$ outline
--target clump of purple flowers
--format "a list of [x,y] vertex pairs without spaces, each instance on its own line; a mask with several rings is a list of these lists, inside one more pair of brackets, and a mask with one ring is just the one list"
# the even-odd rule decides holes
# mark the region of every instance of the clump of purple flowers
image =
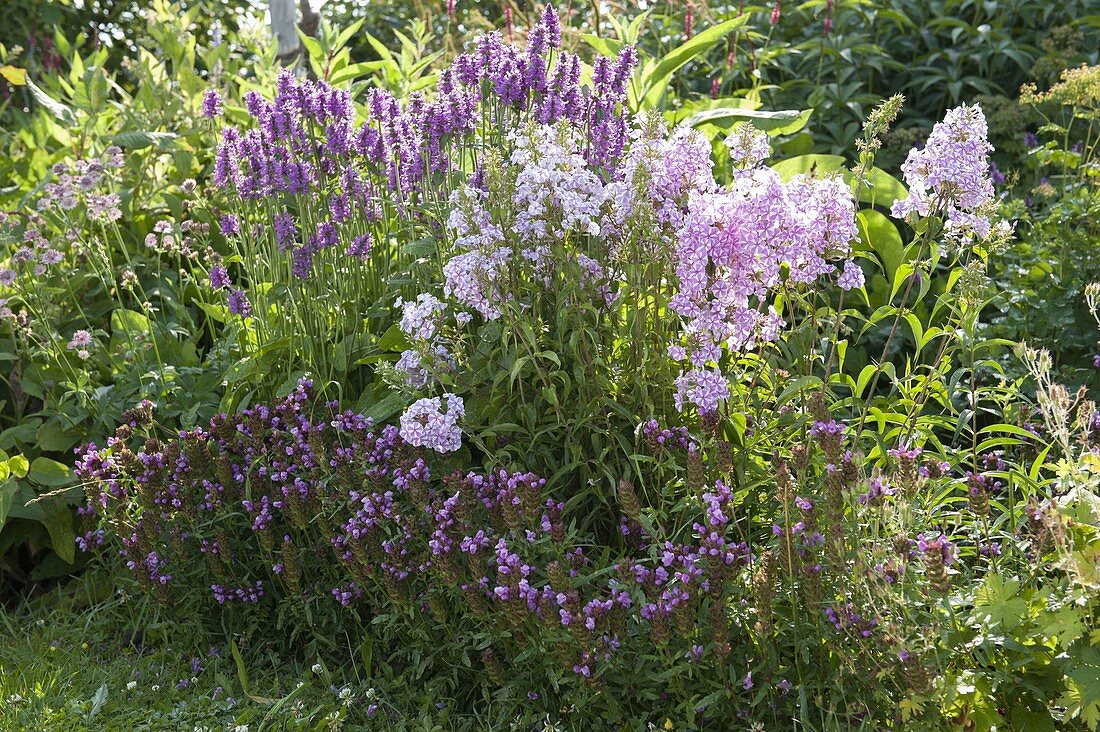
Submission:
[[[421,399],[413,403],[401,416],[401,437],[411,445],[428,448],[440,453],[453,452],[461,447],[461,430],[457,421],[466,415],[463,399],[453,394],[445,394],[442,398],[438,397]],[[442,404],[446,399],[446,407]]]
[[993,149],[988,140],[987,122],[979,105],[963,105],[947,112],[943,121],[936,123],[924,148],[911,150],[901,168],[910,194],[892,205],[893,216],[904,217],[914,213],[923,216],[945,216],[949,229],[970,232],[980,238],[989,236],[991,224],[985,210],[993,202],[994,194],[988,155]]

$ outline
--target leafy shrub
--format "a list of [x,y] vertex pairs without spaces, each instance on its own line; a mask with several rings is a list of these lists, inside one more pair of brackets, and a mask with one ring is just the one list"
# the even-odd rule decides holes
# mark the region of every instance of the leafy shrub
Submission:
[[[1095,446],[1093,405],[1081,404],[1073,439],[1066,416],[1072,408],[1039,356],[1028,356],[1039,383],[1039,427],[1015,385],[996,382],[1000,342],[975,336],[989,296],[984,261],[1008,239],[990,178],[985,117],[977,106],[953,109],[901,166],[908,188],[874,167],[875,153],[901,99],[880,106],[866,125],[855,168],[828,156],[795,157],[765,168],[770,140],[750,125],[731,127],[726,162],[713,164],[711,139],[684,126],[669,132],[658,115],[626,118],[632,51],[596,61],[592,88],[581,87],[578,58],[560,50],[556,17],[548,12],[522,52],[490,35],[443,73],[435,100],[370,92],[360,126],[349,95],[326,84],[280,79],[274,101],[246,98],[252,129],[223,131],[208,206],[228,247],[209,269],[212,288],[227,289],[225,338],[253,363],[255,389],[311,368],[324,377],[185,433],[160,432],[150,403],[130,412],[114,436],[79,464],[89,500],[81,543],[121,551],[136,592],[254,639],[270,638],[272,621],[288,640],[351,660],[386,688],[386,703],[363,710],[363,722],[383,727],[408,723],[422,704],[465,718],[494,700],[504,719],[530,725],[574,711],[590,727],[676,722],[699,729],[803,722],[819,728],[1088,723],[1098,700],[1088,683],[1096,518],[1087,466]],[[909,246],[879,208],[890,205],[915,235]],[[232,114],[209,94],[208,114]]]

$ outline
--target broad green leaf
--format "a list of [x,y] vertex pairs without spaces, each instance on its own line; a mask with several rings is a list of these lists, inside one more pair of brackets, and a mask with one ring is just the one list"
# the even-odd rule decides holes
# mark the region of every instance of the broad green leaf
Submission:
[[765,111],[731,107],[720,107],[693,113],[683,123],[694,128],[704,125],[712,125],[726,132],[739,122],[749,121],[758,129],[766,132],[771,136],[775,136],[795,133],[805,127],[814,109]]
[[[786,159],[776,163],[771,167],[786,181],[799,174],[815,173],[819,175],[841,172],[843,178],[850,186],[853,182],[853,174],[846,168],[847,162],[841,155],[809,154]],[[868,175],[869,186],[861,186],[859,200],[874,205],[890,205],[896,200],[906,197],[908,193],[904,185],[891,175],[877,168],[873,168]]]
[[669,80],[674,73],[689,61],[705,52],[724,39],[727,34],[745,24],[749,18],[749,14],[745,13],[738,17],[731,19],[698,33],[690,40],[676,47],[663,56],[642,79],[643,92],[638,106],[643,109],[652,109],[658,107],[661,99],[667,90]]
[[2,529],[6,522],[11,509],[14,504],[15,497],[19,487],[15,480],[9,480],[0,485],[0,529]]
[[328,83],[335,86],[360,77],[373,74],[383,67],[384,62],[380,61],[373,61],[369,62],[363,62],[349,65],[333,73],[329,79]]
[[11,474],[19,478],[25,478],[29,469],[29,463],[26,457],[22,455],[15,455],[7,459],[7,464]]
[[78,438],[63,428],[57,421],[47,420],[39,428],[36,434],[36,447],[42,451],[51,452],[62,452],[69,451],[78,442]]
[[70,468],[61,463],[45,457],[37,457],[32,461],[28,474],[28,479],[41,485],[52,487],[64,486],[70,484]]
[[878,256],[882,263],[886,277],[891,281],[904,256],[904,243],[896,226],[888,217],[873,209],[865,209],[857,212],[857,222],[861,239],[867,248]]
[[45,518],[42,522],[50,535],[52,548],[57,555],[69,564],[75,560],[75,533],[73,527],[73,512],[66,503],[56,503],[44,508]]
[[376,423],[381,423],[386,421],[405,408],[408,403],[408,399],[402,394],[395,392],[391,392],[373,403],[362,412],[363,416],[372,419]]
[[62,123],[68,126],[75,126],[77,123],[77,119],[72,109],[52,98],[28,78],[26,80],[26,85],[38,103]]
[[626,44],[619,40],[604,38],[591,34],[586,33],[579,36],[582,40],[603,56],[616,56]]

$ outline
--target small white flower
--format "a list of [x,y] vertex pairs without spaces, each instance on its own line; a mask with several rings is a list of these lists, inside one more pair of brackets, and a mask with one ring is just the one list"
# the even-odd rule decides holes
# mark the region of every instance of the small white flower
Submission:
[[155,684],[151,686],[151,691],[155,693],[160,691],[160,685]]
[[338,692],[338,696],[341,700],[346,701],[352,698],[353,693],[350,687],[344,685]]
[[311,671],[315,674],[319,674],[322,673],[323,669],[322,665],[320,663],[316,663],[311,667]]
[[132,680],[126,684],[126,689],[131,691],[137,688],[137,682]]

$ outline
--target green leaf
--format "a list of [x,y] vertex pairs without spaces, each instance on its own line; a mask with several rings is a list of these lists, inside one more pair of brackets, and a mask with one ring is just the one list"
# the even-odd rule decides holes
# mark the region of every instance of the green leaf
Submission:
[[52,115],[65,125],[72,126],[76,126],[77,119],[73,111],[67,106],[53,99],[29,79],[26,79],[26,85],[38,103]]
[[719,107],[693,113],[685,120],[685,124],[692,127],[699,127],[703,125],[712,125],[722,130],[728,131],[738,122],[749,121],[758,129],[766,132],[771,136],[792,134],[804,128],[813,112],[813,108],[804,110],[780,110],[774,111],[756,110],[734,107]]
[[143,131],[132,131],[116,134],[113,139],[114,143],[120,147],[126,149],[135,150],[155,146],[161,149],[171,149],[179,135],[169,132]]
[[91,701],[91,707],[86,718],[88,722],[97,715],[108,699],[108,685],[105,683],[98,688]]
[[0,66],[0,75],[5,79],[13,86],[22,86],[27,84],[27,74],[26,69],[8,65]]
[[2,529],[6,522],[10,511],[14,503],[15,497],[18,490],[18,485],[14,480],[9,480],[0,486],[0,529]]
[[47,452],[64,452],[69,450],[78,442],[78,438],[66,430],[57,422],[53,420],[47,420],[38,429],[36,435],[36,447],[40,450]]
[[364,678],[370,678],[372,667],[373,647],[372,638],[365,628],[363,631],[363,640],[359,649],[360,658],[363,665]]
[[436,253],[437,249],[436,242],[430,238],[423,238],[403,245],[400,250],[403,255],[417,259],[427,257]]
[[694,58],[704,53],[724,39],[727,34],[745,24],[749,18],[749,14],[745,13],[737,17],[726,21],[696,34],[693,38],[671,50],[662,57],[642,79],[643,89],[642,97],[639,101],[639,107],[643,109],[657,108],[663,95],[667,90],[670,77],[680,68]]
[[36,457],[30,465],[28,477],[32,482],[51,487],[67,486],[70,482],[70,469],[64,464],[45,457]]
[[[841,155],[809,154],[786,159],[771,166],[786,181],[799,174],[815,173],[819,175],[841,172],[843,178],[850,186],[853,182],[853,174],[846,168],[847,162]],[[888,205],[909,194],[903,184],[891,175],[877,168],[873,168],[868,175],[868,186],[861,187],[859,197],[862,202],[878,205]]]
[[591,34],[586,33],[579,35],[581,39],[595,50],[602,56],[616,56],[626,44],[619,40],[604,38]]
[[19,478],[25,478],[29,469],[29,463],[26,457],[22,455],[16,455],[11,457],[6,461],[12,475]]
[[26,419],[16,426],[7,429],[0,433],[0,449],[9,449],[14,447],[18,444],[29,445],[33,445],[35,438],[36,432],[42,421],[40,418]]
[[390,392],[383,397],[375,401],[361,413],[366,417],[372,419],[376,423],[382,423],[392,417],[407,406],[408,400],[405,396],[397,392]]
[[867,249],[874,252],[879,258],[882,263],[885,274],[888,280],[892,280],[893,276],[904,257],[904,242],[896,226],[888,217],[873,209],[865,209],[857,212],[857,222],[861,239]]
[[363,25],[366,18],[364,17],[354,22],[346,28],[341,31],[337,37],[334,45],[334,49],[340,49],[358,32]]
[[349,65],[333,73],[328,81],[332,86],[338,85],[346,81],[353,80],[360,77],[373,74],[383,67],[384,62],[380,61],[373,61],[369,62],[363,62]]
[[393,324],[382,335],[375,346],[380,350],[390,352],[401,352],[409,348],[411,345],[406,335],[402,332],[397,324]]
[[71,564],[75,558],[75,533],[73,527],[73,513],[69,506],[62,504],[55,504],[44,509],[45,517],[42,522],[49,533],[53,550],[60,558]]

